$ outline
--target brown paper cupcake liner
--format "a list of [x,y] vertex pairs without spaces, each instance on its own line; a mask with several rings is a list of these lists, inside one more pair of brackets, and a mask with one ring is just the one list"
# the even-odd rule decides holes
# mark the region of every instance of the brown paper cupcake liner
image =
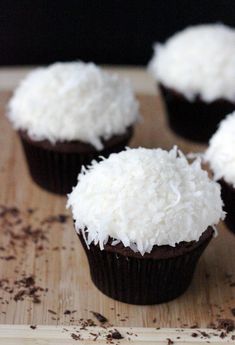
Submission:
[[227,213],[224,221],[228,228],[235,234],[235,190],[232,185],[231,185],[227,183],[222,179],[218,181],[220,183],[221,187],[221,196],[224,203],[224,211]]
[[124,150],[130,139],[132,134],[132,129],[122,136],[115,137],[115,140],[110,140],[109,144],[101,151],[97,151],[89,145],[79,144],[76,145],[76,142],[69,147],[62,144],[52,146],[50,143],[44,141],[42,142],[35,142],[27,138],[25,134],[19,133],[31,177],[39,186],[48,191],[58,194],[64,195],[72,191],[72,187],[77,184],[77,177],[83,165],[86,166],[90,164],[93,159],[100,160],[99,156],[107,157],[112,153],[116,153]]
[[101,251],[98,245],[91,244],[89,250],[82,236],[78,235],[85,251],[88,259],[92,281],[98,289],[106,295],[116,300],[131,304],[146,305],[157,304],[169,301],[183,294],[189,286],[193,276],[197,262],[199,258],[207,246],[214,232],[210,229],[208,234],[195,246],[193,246],[183,254],[177,255],[173,257],[157,258],[151,257],[151,253],[146,256],[135,255],[129,256],[125,254],[123,255],[118,252],[105,250]]
[[198,98],[194,101],[190,102],[183,95],[161,85],[160,88],[166,108],[169,126],[175,133],[187,139],[199,142],[207,143],[217,129],[218,125],[224,117],[235,109],[235,104],[222,99],[208,103],[204,102]]

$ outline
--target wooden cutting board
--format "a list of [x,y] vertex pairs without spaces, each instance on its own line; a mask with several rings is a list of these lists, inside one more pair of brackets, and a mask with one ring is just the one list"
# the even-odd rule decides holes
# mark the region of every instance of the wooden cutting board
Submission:
[[[154,306],[134,306],[115,301],[105,296],[95,288],[90,279],[87,261],[76,235],[70,218],[66,220],[58,215],[71,215],[65,209],[66,197],[55,196],[42,190],[31,181],[17,136],[4,116],[6,104],[10,94],[5,92],[0,94],[0,146],[1,150],[0,161],[0,206],[17,207],[18,211],[11,210],[8,215],[0,218],[0,344],[31,344],[36,337],[40,344],[66,344],[74,341],[71,337],[72,325],[80,326],[87,319],[92,319],[99,327],[100,324],[90,311],[100,312],[109,320],[108,326],[121,327],[122,332],[136,333],[140,337],[130,336],[132,344],[150,343],[155,344],[167,344],[167,338],[171,338],[177,343],[195,344],[210,341],[214,344],[231,340],[232,332],[224,340],[219,337],[215,330],[209,338],[202,335],[194,338],[190,336],[194,331],[190,327],[206,328],[212,323],[216,324],[218,318],[235,319],[231,309],[235,308],[235,236],[221,223],[219,227],[219,236],[212,241],[199,263],[191,286],[183,296],[171,302]],[[160,147],[169,149],[176,144],[184,153],[204,151],[205,146],[195,145],[173,135],[167,127],[160,97],[140,94],[139,97],[144,121],[138,125],[131,146]],[[87,344],[94,343],[91,335],[86,330]],[[103,344],[108,340],[104,337],[96,340]],[[33,331],[28,325],[40,325]],[[29,290],[36,287],[36,291],[29,295]],[[25,278],[33,277],[35,283]],[[70,327],[68,331],[63,331],[64,327]],[[128,342],[126,334],[123,344]],[[21,290],[27,291],[20,297]],[[137,327],[134,332],[130,327]],[[177,338],[181,332],[181,339]],[[184,331],[179,331],[183,327]]]

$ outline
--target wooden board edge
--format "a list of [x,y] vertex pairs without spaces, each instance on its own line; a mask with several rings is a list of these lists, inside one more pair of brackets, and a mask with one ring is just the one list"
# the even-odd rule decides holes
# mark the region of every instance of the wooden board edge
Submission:
[[[162,329],[150,328],[122,327],[107,327],[88,327],[82,330],[81,326],[61,326],[37,325],[34,330],[31,325],[0,325],[0,344],[9,345],[18,345],[25,344],[29,345],[37,343],[46,345],[57,344],[74,344],[76,340],[81,344],[84,343],[87,345],[96,344],[117,344],[124,345],[131,344],[135,345],[150,344],[179,344],[177,345],[185,344],[192,345],[212,343],[213,344],[235,344],[235,333],[234,331],[227,334],[223,337],[222,331],[207,329],[192,329],[160,328]],[[123,337],[123,339],[113,339],[109,336],[117,330]]]

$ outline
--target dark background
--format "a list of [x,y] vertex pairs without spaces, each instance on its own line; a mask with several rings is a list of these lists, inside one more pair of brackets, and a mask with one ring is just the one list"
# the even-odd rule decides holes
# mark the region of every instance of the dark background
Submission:
[[50,1],[0,0],[0,65],[47,64],[56,61],[61,61],[79,59],[86,61],[93,61],[100,64],[147,64],[152,54],[152,44],[156,41],[162,41],[176,31],[192,24],[220,21],[231,26],[235,26],[235,0],[144,0],[140,1],[118,0],[104,0]]

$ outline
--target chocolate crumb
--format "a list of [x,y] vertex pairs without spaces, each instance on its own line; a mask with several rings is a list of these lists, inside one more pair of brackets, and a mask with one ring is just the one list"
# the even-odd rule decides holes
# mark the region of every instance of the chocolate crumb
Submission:
[[70,315],[72,312],[69,310],[65,310],[64,313],[64,315]]
[[91,311],[91,312],[93,315],[99,322],[104,323],[108,322],[108,319],[104,316],[97,312]]
[[171,345],[175,343],[169,338],[167,338],[167,345]]
[[235,335],[232,335],[231,338],[231,340],[235,340]]

